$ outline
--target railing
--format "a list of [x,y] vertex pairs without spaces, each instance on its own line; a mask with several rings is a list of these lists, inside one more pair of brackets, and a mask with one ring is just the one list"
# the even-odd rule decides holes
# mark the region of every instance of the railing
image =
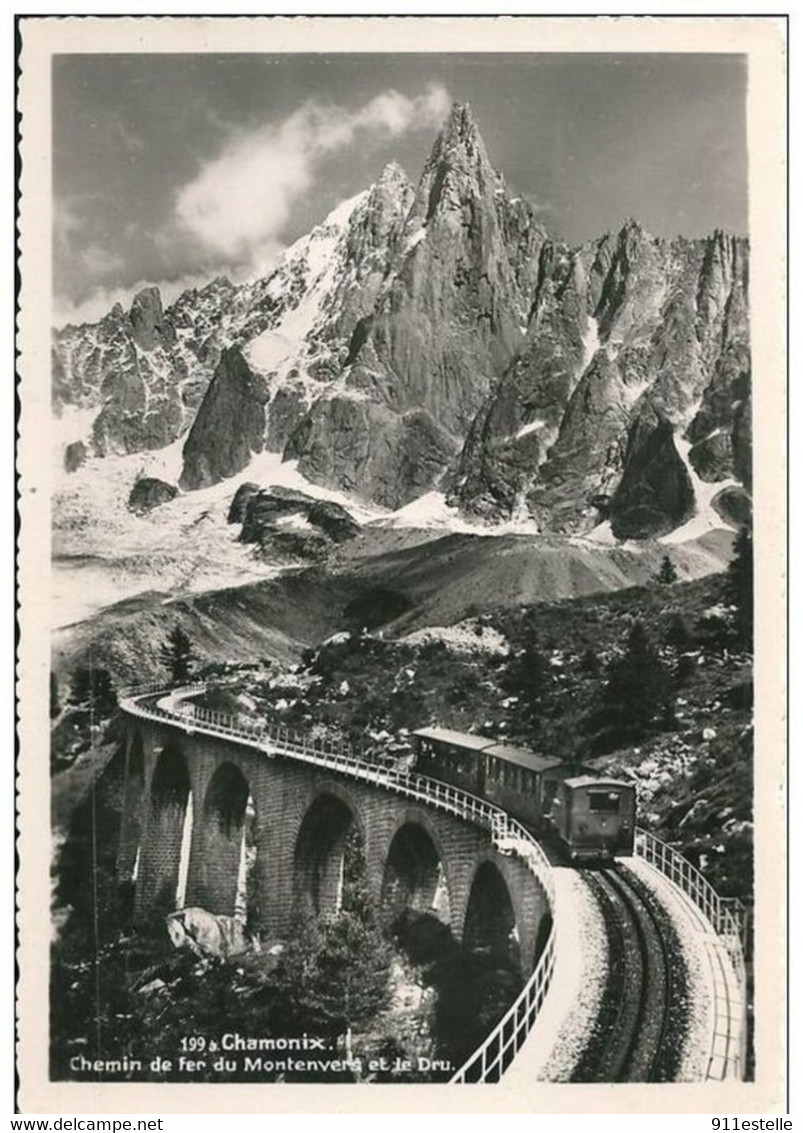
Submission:
[[744,948],[747,920],[745,906],[736,898],[722,898],[699,870],[673,848],[642,828],[636,828],[635,853],[654,866],[684,892],[704,915],[723,942],[740,983],[744,983]]
[[450,1082],[455,1084],[474,1083],[497,1083],[526,1040],[540,1011],[549,989],[554,971],[556,955],[556,933],[554,923],[533,974],[518,997],[488,1037],[451,1078]]
[[[685,894],[711,925],[725,950],[737,980],[739,1003],[732,1002],[725,971],[714,972],[714,1048],[709,1059],[709,1077],[720,1079],[729,1076],[742,1077],[746,1053],[746,978],[744,954],[747,928],[747,915],[744,905],[736,898],[722,898],[698,869],[673,848],[642,828],[636,828],[634,853],[657,869]],[[734,1030],[738,1031],[738,1041],[734,1050],[732,1040]]]
[[170,696],[173,701],[203,690],[203,686],[187,686],[180,689],[151,688],[124,691],[120,698],[121,708],[133,715],[182,727],[186,732],[200,731],[221,736],[253,746],[272,756],[280,755],[321,766],[446,811],[489,830],[493,846],[503,855],[518,854],[544,888],[554,921],[535,970],[522,991],[489,1036],[452,1077],[451,1082],[497,1082],[527,1038],[547,995],[555,965],[554,885],[549,862],[533,835],[504,811],[485,800],[443,782],[414,773],[382,766],[356,757],[344,741],[313,738],[290,729],[242,720],[223,713],[191,705],[168,709],[158,704],[141,705],[139,697]]

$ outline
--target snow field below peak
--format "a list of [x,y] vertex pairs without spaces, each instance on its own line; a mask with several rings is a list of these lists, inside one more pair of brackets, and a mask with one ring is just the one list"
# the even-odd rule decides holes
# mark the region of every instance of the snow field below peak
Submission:
[[280,379],[285,378],[289,370],[303,359],[308,348],[307,338],[320,322],[325,298],[330,293],[343,262],[343,256],[337,256],[338,246],[346,233],[351,216],[368,195],[365,191],[343,202],[318,226],[307,236],[303,237],[288,249],[271,281],[269,292],[274,299],[281,298],[283,291],[283,272],[291,272],[299,267],[303,270],[305,285],[297,301],[286,308],[277,322],[250,341],[244,349],[245,358],[254,369],[263,374],[275,373]]
[[496,524],[472,522],[463,518],[458,510],[448,505],[443,493],[433,490],[410,502],[394,512],[387,512],[376,524],[388,527],[411,527],[421,529],[440,529],[451,533],[481,535],[538,534],[538,527],[533,519],[512,520]]
[[693,467],[689,457],[692,444],[676,434],[674,439],[677,450],[686,468],[692,483],[695,500],[695,513],[687,522],[659,540],[663,544],[672,544],[683,543],[697,538],[714,530],[735,530],[716,512],[712,502],[715,496],[725,488],[741,486],[734,478],[728,478],[720,481],[708,482],[701,479]]
[[541,419],[536,419],[521,426],[515,435],[515,439],[520,439],[535,431],[543,428],[546,426],[546,422]]
[[597,320],[590,314],[587,317],[587,324],[585,332],[582,335],[583,353],[583,357],[580,368],[580,374],[584,373],[597,352],[600,345],[598,326]]

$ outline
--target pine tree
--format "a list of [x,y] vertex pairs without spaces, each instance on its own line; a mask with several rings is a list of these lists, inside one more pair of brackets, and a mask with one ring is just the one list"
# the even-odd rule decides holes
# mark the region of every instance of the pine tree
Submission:
[[629,632],[625,654],[610,663],[603,695],[609,710],[608,715],[611,721],[635,733],[642,733],[650,729],[659,713],[665,713],[671,705],[671,682],[670,675],[652,644],[642,623],[637,620]]
[[387,1005],[389,995],[390,949],[375,924],[353,912],[344,911],[333,921],[322,918],[308,918],[299,925],[283,955],[277,983],[288,1014],[296,1027],[328,1035],[343,1034],[370,1021]]
[[507,693],[518,697],[520,706],[529,724],[536,729],[540,725],[546,700],[553,684],[553,674],[546,657],[531,641],[521,653],[514,656],[506,665],[502,680],[502,686]]
[[685,619],[682,614],[674,612],[670,620],[665,639],[666,645],[681,653],[688,651],[694,642]]
[[655,579],[660,583],[666,585],[671,584],[677,581],[678,577],[677,569],[667,554],[664,554],[661,565]]
[[346,1034],[348,1043],[352,1029],[370,1022],[387,1004],[390,992],[391,951],[379,927],[368,894],[364,848],[358,829],[353,825],[346,834],[343,850],[343,879],[341,909],[336,918],[307,916],[299,922],[283,955],[281,964],[276,974],[278,994],[289,1026],[328,1035]]
[[161,662],[169,672],[171,680],[174,684],[180,684],[186,682],[192,671],[195,661],[195,656],[191,641],[178,623],[170,632],[166,642],[160,649],[160,658]]
[[752,533],[746,525],[740,529],[734,544],[734,556],[729,565],[726,578],[726,594],[729,602],[736,607],[735,627],[739,644],[746,649],[751,649],[753,638],[753,612],[754,578]]
[[103,668],[78,667],[73,674],[70,687],[70,702],[74,705],[87,706],[96,716],[110,716],[116,707],[117,701],[114,686],[108,671]]

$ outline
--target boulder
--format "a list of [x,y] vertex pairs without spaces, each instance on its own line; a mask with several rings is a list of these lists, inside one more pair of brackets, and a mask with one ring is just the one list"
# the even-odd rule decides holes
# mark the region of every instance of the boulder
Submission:
[[750,497],[742,487],[732,486],[723,489],[714,496],[711,502],[714,510],[728,523],[736,527],[744,526],[750,522],[752,515],[752,505]]
[[326,558],[331,550],[332,544],[323,534],[314,530],[280,529],[267,535],[261,544],[260,557],[268,561],[283,563],[293,563],[301,560],[320,561]]
[[246,482],[239,487],[232,500],[227,517],[227,523],[243,523],[248,503],[253,496],[259,492],[259,486],[251,482]]
[[88,454],[86,446],[84,442],[79,440],[68,444],[65,449],[64,456],[64,468],[69,473],[76,471],[85,461]]
[[197,956],[207,956],[224,959],[256,949],[255,942],[248,934],[243,920],[237,917],[211,913],[201,907],[188,907],[169,914],[165,919],[168,935],[175,949],[185,949]]
[[[345,508],[335,502],[318,500],[301,492],[277,486],[266,489],[246,491],[252,485],[243,485],[235,497],[230,510],[230,522],[237,503],[237,513],[242,512],[242,526],[240,541],[247,543],[258,543],[264,547],[275,542],[282,535],[285,551],[294,545],[298,547],[311,546],[308,535],[315,535],[315,555],[329,543],[348,541],[359,533],[360,525]],[[295,515],[315,529],[311,532],[293,531],[279,522],[283,519]]]
[[127,503],[128,510],[138,515],[146,514],[155,508],[175,498],[179,492],[175,486],[159,479],[146,477],[138,480],[134,485],[129,495]]
[[702,480],[709,482],[715,482],[729,478],[733,472],[733,448],[731,435],[722,431],[718,431],[702,440],[693,446],[689,452],[689,460],[695,470]]
[[316,500],[309,508],[307,512],[307,518],[312,525],[318,528],[331,539],[336,542],[345,542],[355,537],[360,531],[360,525],[344,507],[332,501]]

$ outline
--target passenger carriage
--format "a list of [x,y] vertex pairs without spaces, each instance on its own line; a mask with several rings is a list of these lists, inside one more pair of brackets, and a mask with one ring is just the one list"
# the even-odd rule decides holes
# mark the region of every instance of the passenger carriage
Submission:
[[635,824],[635,791],[632,784],[596,776],[592,769],[554,757],[540,755],[528,749],[500,742],[495,739],[438,727],[426,727],[412,733],[416,748],[415,769],[422,774],[438,779],[494,803],[512,816],[544,832],[553,830],[573,859],[601,859],[632,853]]

